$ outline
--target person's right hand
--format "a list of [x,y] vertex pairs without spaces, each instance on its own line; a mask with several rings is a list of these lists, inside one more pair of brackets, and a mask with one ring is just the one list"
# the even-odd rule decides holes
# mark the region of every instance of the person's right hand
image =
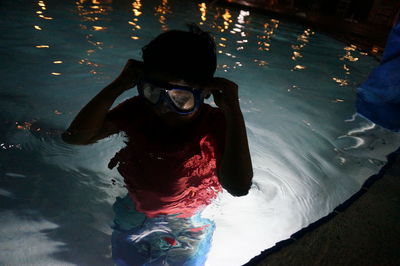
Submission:
[[120,74],[115,81],[121,85],[122,87],[123,85],[124,90],[127,90],[135,86],[138,80],[140,80],[143,75],[144,71],[144,63],[133,59],[129,59],[124,67],[124,68]]

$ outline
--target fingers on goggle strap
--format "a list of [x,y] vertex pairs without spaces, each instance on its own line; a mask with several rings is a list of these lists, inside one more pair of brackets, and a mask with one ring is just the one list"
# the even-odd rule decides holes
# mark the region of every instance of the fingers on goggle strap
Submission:
[[167,91],[169,97],[176,107],[182,110],[187,111],[193,109],[195,105],[195,101],[193,93],[189,91],[183,90],[176,90],[172,89]]

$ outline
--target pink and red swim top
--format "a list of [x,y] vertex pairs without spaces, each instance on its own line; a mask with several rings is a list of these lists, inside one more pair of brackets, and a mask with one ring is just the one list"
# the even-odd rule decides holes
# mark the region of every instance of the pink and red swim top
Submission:
[[108,117],[127,137],[126,146],[116,153],[109,163],[110,170],[116,166],[119,172],[123,177],[130,196],[135,203],[136,210],[145,213],[147,217],[154,217],[158,215],[168,215],[175,214],[179,217],[190,217],[210,203],[222,189],[217,176],[217,158],[222,158],[225,139],[225,121],[222,111],[207,104],[203,104],[191,127],[182,132],[171,132],[166,129],[159,117],[155,115],[144,100],[136,96],[123,102],[109,112]]

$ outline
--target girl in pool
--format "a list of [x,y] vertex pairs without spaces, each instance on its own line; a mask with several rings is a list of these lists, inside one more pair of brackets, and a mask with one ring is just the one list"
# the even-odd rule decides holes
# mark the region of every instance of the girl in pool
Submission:
[[[66,143],[86,145],[123,131],[127,136],[126,147],[120,150],[109,163],[110,168],[116,167],[123,177],[130,196],[123,200],[118,198],[114,208],[116,213],[115,228],[113,235],[113,260],[120,265],[158,265],[166,262],[170,265],[199,265],[199,259],[193,259],[207,253],[204,241],[209,242],[213,226],[199,221],[199,212],[214,199],[223,188],[235,196],[245,196],[251,187],[253,173],[245,126],[238,99],[238,86],[233,82],[223,78],[213,77],[216,67],[215,43],[209,34],[202,31],[195,25],[190,25],[189,32],[174,30],[162,33],[143,48],[143,62],[129,59],[119,77],[94,97],[78,114],[62,137]],[[139,94],[123,102],[113,109],[109,110],[117,97],[127,90],[136,86]],[[132,212],[144,214],[141,219],[137,214],[132,225],[124,219],[125,214],[120,211],[129,207]],[[202,101],[212,95],[217,108],[212,107]]]

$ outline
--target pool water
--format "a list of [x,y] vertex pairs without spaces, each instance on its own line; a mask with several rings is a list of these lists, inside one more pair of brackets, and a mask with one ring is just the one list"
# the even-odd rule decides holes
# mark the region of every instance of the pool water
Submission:
[[[242,265],[265,249],[331,212],[334,208],[360,189],[363,182],[382,168],[388,155],[400,146],[400,137],[356,115],[354,105],[356,88],[379,63],[352,45],[346,45],[312,29],[253,12],[200,2],[179,0],[139,1],[86,0],[66,1],[47,0],[31,2],[6,0],[0,2],[1,26],[0,61],[1,66],[0,93],[0,152],[0,265],[112,265],[111,252],[112,222],[114,218],[113,206],[117,198],[126,196],[126,189],[118,172],[107,168],[108,161],[124,145],[122,136],[113,136],[89,146],[72,146],[62,142],[60,136],[81,108],[99,91],[117,76],[128,58],[140,59],[142,47],[161,32],[170,29],[185,29],[185,23],[195,22],[215,36],[218,53],[218,69],[216,75],[230,79],[239,85],[241,107],[245,118],[254,171],[254,181],[250,194],[236,199],[225,191],[202,213],[202,217],[211,220],[215,226],[205,265]],[[119,98],[116,104],[137,93],[131,89]]]

